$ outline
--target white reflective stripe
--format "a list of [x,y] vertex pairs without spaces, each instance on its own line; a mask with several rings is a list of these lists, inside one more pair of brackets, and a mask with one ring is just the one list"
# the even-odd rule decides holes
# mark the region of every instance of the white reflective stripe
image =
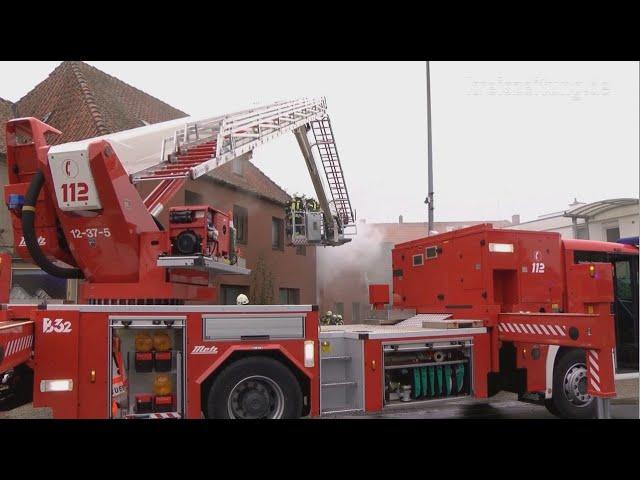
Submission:
[[553,335],[557,335],[556,331],[555,330],[552,325],[547,325],[547,328],[551,331]]
[[502,324],[498,324],[498,328],[500,332],[501,330],[501,332],[504,331],[503,325]]
[[9,343],[9,347],[7,351],[7,356],[11,355],[13,353],[16,341],[14,340],[13,340]]
[[29,347],[31,347],[33,342],[33,336],[29,336],[29,340],[28,343]]
[[26,347],[26,343],[27,337],[22,337],[20,341],[20,345],[19,350],[20,351],[24,350]]
[[506,324],[508,328],[511,331],[509,332],[515,333],[515,330],[510,323],[508,323]]
[[594,371],[592,369],[591,374],[599,384],[600,381],[600,378],[598,374]]
[[536,334],[536,333],[532,326],[527,324],[526,326],[530,333],[535,334]]
[[549,335],[549,331],[544,327],[546,326],[541,324],[540,326],[542,330],[543,330],[546,335]]
[[513,325],[514,327],[518,333],[522,333],[517,323],[516,325],[515,322]]
[[566,329],[566,327],[562,326],[558,326],[557,328],[561,336],[566,336],[565,332],[564,334],[564,329]]
[[596,391],[600,392],[600,388],[596,382],[595,382],[593,378],[592,378],[590,383],[591,383],[592,387],[593,386]]
[[592,354],[595,358],[597,360],[599,359],[597,351],[593,350],[590,350],[590,354]]
[[523,332],[523,333],[527,333],[527,329],[526,329],[525,325],[521,324],[519,324]]
[[589,362],[593,369],[597,371],[599,371],[599,366],[597,362],[590,355],[589,360]]
[[538,334],[542,334],[541,330],[539,329],[538,325],[534,324],[533,326]]

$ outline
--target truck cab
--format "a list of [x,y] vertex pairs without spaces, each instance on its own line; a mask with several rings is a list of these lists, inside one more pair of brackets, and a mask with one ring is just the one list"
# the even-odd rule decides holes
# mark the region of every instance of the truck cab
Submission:
[[638,236],[633,239],[629,239],[628,243],[618,243],[571,239],[563,240],[565,247],[565,262],[567,266],[574,264],[601,262],[612,264],[614,275],[614,301],[612,305],[612,312],[615,318],[616,347],[615,351],[616,375],[633,374],[638,374],[639,369],[638,358],[639,354],[638,303],[639,284],[638,255]]

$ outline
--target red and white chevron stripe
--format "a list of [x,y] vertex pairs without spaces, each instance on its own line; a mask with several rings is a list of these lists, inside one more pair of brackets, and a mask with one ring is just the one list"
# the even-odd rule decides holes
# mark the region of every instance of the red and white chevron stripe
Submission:
[[547,336],[556,336],[563,337],[567,336],[567,327],[562,325],[554,325],[511,323],[504,322],[498,324],[498,331],[505,333],[514,333]]
[[596,350],[588,350],[587,360],[589,364],[590,372],[590,381],[591,385],[595,391],[599,392],[601,391],[600,384],[600,369],[599,358],[598,354]]
[[160,418],[161,419],[166,418],[170,418],[177,419],[181,418],[180,414],[179,414],[175,412],[168,412],[164,413],[153,413],[149,415],[149,418],[156,419]]
[[31,348],[33,340],[33,336],[31,335],[21,337],[17,338],[7,343],[5,351],[5,358],[22,351]]

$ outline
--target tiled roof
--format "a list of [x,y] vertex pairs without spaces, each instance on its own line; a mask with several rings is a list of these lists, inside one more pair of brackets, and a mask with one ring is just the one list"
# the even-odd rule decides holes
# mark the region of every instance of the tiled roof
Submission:
[[[367,227],[374,229],[381,234],[382,241],[396,244],[418,239],[426,236],[428,232],[427,223],[417,222],[406,222],[404,223],[375,223],[367,224]],[[434,222],[434,230],[440,233],[445,233],[448,227],[455,229],[486,223],[493,224],[494,227],[499,228],[510,225],[510,222],[505,220],[493,221],[488,220],[486,221],[471,221],[441,222]]]
[[66,61],[62,63],[45,79],[16,103],[18,116],[25,117],[30,116],[45,120],[49,124],[62,132],[61,136],[52,141],[53,144],[69,142],[143,126],[144,122],[153,123],[171,120],[187,116],[185,113],[83,62]]
[[[0,155],[6,151],[4,143],[4,124],[9,118],[33,116],[40,119],[61,131],[63,135],[51,140],[52,144],[69,142],[143,126],[145,121],[150,124],[186,117],[187,114],[83,62],[64,61],[50,75],[14,104],[5,100],[0,99]],[[290,196],[251,162],[245,162],[242,176],[233,173],[231,161],[210,173],[211,177],[225,184],[248,191],[262,197],[285,204]],[[11,111],[14,105],[17,111]]]
[[2,130],[0,130],[0,155],[3,155],[6,151],[4,125],[7,121],[13,117],[13,103],[2,98],[0,98],[0,127],[2,127]]
[[242,175],[233,172],[233,162],[228,162],[215,169],[209,174],[213,179],[228,185],[245,190],[257,195],[274,201],[278,203],[284,204],[291,198],[288,194],[257,167],[248,160],[238,160],[243,162]]

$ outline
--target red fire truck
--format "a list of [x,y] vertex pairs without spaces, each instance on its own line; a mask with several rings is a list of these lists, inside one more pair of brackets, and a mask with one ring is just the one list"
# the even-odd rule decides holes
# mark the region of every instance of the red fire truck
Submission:
[[[337,246],[349,240],[344,234],[354,219],[324,100],[303,99],[203,120],[183,119],[64,145],[50,146],[44,135],[60,133],[34,118],[15,119],[6,124],[9,183],[5,188],[5,201],[11,213],[17,253],[54,276],[80,279],[80,304],[9,304],[10,258],[1,256],[0,369],[6,379],[33,376],[33,406],[52,408],[54,418],[287,418],[350,411],[375,411],[409,403],[440,401],[467,396],[486,398],[503,389],[520,393],[522,400],[536,398],[560,416],[594,417],[596,401],[615,396],[613,357],[615,334],[610,306],[613,301],[612,265],[600,261],[575,262],[570,253],[577,249],[556,234],[500,230],[484,225],[397,245],[393,253],[393,295],[383,286],[371,286],[372,317],[377,324],[319,327],[316,305],[212,305],[217,296],[209,280],[217,273],[245,275],[250,273],[235,246],[235,231],[229,214],[205,205],[171,208],[167,229],[155,219],[165,203],[184,184],[284,133],[294,132],[317,192],[321,211],[308,211],[292,205],[288,218],[290,243]],[[159,183],[144,200],[133,185],[147,180]],[[315,162],[322,163],[332,198],[325,194]],[[602,401],[598,413],[606,416],[606,402]]]

